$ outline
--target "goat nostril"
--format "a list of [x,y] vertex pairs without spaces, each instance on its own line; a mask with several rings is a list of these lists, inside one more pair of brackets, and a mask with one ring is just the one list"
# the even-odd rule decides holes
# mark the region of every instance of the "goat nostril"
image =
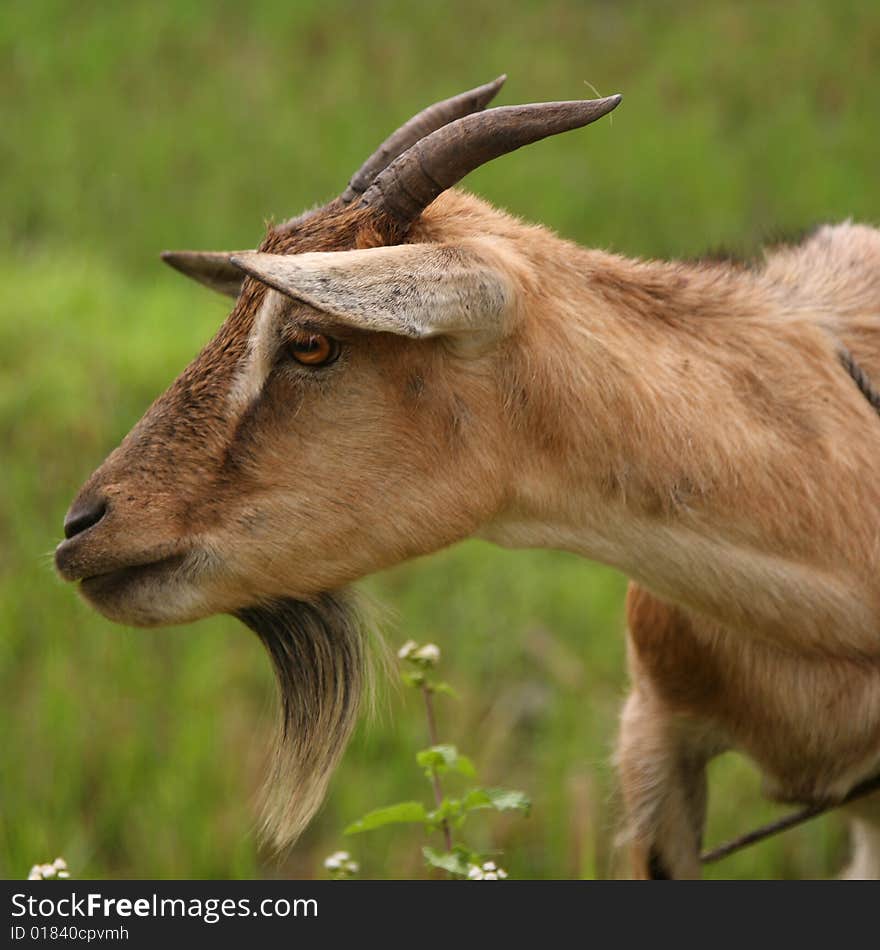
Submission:
[[68,512],[64,522],[64,532],[65,538],[69,539],[98,523],[103,517],[107,509],[106,499],[102,498],[96,498],[79,502]]

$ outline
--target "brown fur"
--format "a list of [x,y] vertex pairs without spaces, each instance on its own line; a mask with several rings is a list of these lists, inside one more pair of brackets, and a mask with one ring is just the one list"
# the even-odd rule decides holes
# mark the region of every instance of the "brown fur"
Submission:
[[[842,343],[869,374],[880,380],[880,231],[853,225],[821,229],[799,246],[776,248],[758,265],[637,261],[578,247],[453,190],[439,197],[405,235],[367,210],[323,209],[267,236],[261,250],[282,253],[374,247],[398,242],[484,245],[516,291],[509,332],[474,350],[458,337],[417,340],[341,327],[308,306],[291,301],[274,319],[337,334],[345,351],[338,364],[310,377],[274,362],[256,397],[239,406],[232,397],[267,290],[250,278],[221,331],[86,484],[79,502],[101,495],[110,505],[102,522],[59,548],[58,565],[107,616],[138,623],[174,622],[287,598],[311,601],[368,573],[475,534],[507,545],[561,547],[615,566],[634,578],[628,604],[633,691],[623,716],[619,758],[637,874],[695,875],[704,804],[704,762],[726,747],[741,749],[759,765],[777,797],[806,800],[840,796],[880,764],[880,422],[836,357]],[[863,833],[860,874],[877,858]]]

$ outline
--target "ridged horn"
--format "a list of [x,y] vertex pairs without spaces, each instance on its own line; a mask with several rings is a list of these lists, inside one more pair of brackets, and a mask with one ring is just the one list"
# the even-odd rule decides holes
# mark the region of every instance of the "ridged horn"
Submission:
[[381,171],[400,155],[423,138],[447,124],[463,117],[483,110],[496,95],[506,80],[506,75],[502,75],[493,81],[431,105],[415,115],[388,137],[354,174],[340,199],[343,204],[348,204],[360,197]]
[[408,226],[442,192],[451,187],[476,168],[502,155],[555,134],[583,127],[612,111],[622,99],[621,94],[599,99],[541,103],[500,107],[469,115],[445,125],[414,144],[380,172],[363,194],[362,204],[380,209],[402,226]]

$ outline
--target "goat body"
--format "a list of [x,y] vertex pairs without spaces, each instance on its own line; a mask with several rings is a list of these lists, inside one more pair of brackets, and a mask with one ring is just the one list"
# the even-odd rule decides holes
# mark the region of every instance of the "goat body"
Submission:
[[[629,661],[633,689],[624,710],[617,754],[636,876],[696,876],[704,815],[706,762],[727,748],[742,751],[762,770],[769,795],[784,801],[833,801],[880,768],[880,588],[878,584],[880,420],[838,360],[843,345],[869,375],[880,376],[880,231],[848,224],[820,229],[801,245],[771,249],[760,265],[644,263],[558,245],[535,268],[557,292],[527,308],[540,322],[541,352],[530,363],[534,417],[522,428],[526,435],[516,519],[504,518],[482,534],[501,543],[561,547],[613,565],[634,578],[627,600]],[[851,876],[880,876],[876,797],[852,807],[856,834]]]

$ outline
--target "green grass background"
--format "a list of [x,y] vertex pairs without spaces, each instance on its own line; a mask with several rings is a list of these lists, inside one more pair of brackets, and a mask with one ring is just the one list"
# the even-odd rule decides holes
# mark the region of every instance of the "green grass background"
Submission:
[[[184,877],[311,876],[331,850],[348,845],[371,877],[422,875],[418,834],[395,828],[345,842],[340,829],[368,808],[427,793],[412,757],[426,741],[418,697],[386,687],[377,720],[360,728],[318,819],[290,854],[278,860],[257,847],[254,802],[272,723],[273,689],[269,666],[255,638],[229,617],[155,632],[116,627],[87,609],[53,574],[50,558],[66,507],[79,485],[223,320],[224,302],[159,265],[163,247],[254,247],[266,221],[331,197],[389,129],[429,102],[509,72],[501,103],[625,93],[625,102],[609,121],[510,155],[470,176],[468,188],[582,242],[640,255],[687,256],[721,245],[749,252],[767,235],[849,216],[880,222],[878,75],[880,10],[875,2],[550,2],[470,0],[439,4],[294,0],[211,3],[9,1],[0,7],[0,814],[0,876],[24,877],[31,863],[64,854],[77,877]],[[440,708],[441,733],[476,758],[484,782],[525,788],[535,800],[533,817],[474,821],[475,843],[505,850],[504,863],[516,878],[611,875],[617,811],[609,756],[625,683],[621,604],[624,578],[560,552],[503,552],[475,541],[371,579],[362,585],[389,610],[384,626],[391,641],[432,639],[444,650],[444,672],[462,696]],[[755,877],[825,876],[835,872],[847,849],[839,818],[828,817],[726,861],[711,876]],[[721,839],[777,813],[760,798],[758,776],[732,755],[712,766],[709,840]]]

